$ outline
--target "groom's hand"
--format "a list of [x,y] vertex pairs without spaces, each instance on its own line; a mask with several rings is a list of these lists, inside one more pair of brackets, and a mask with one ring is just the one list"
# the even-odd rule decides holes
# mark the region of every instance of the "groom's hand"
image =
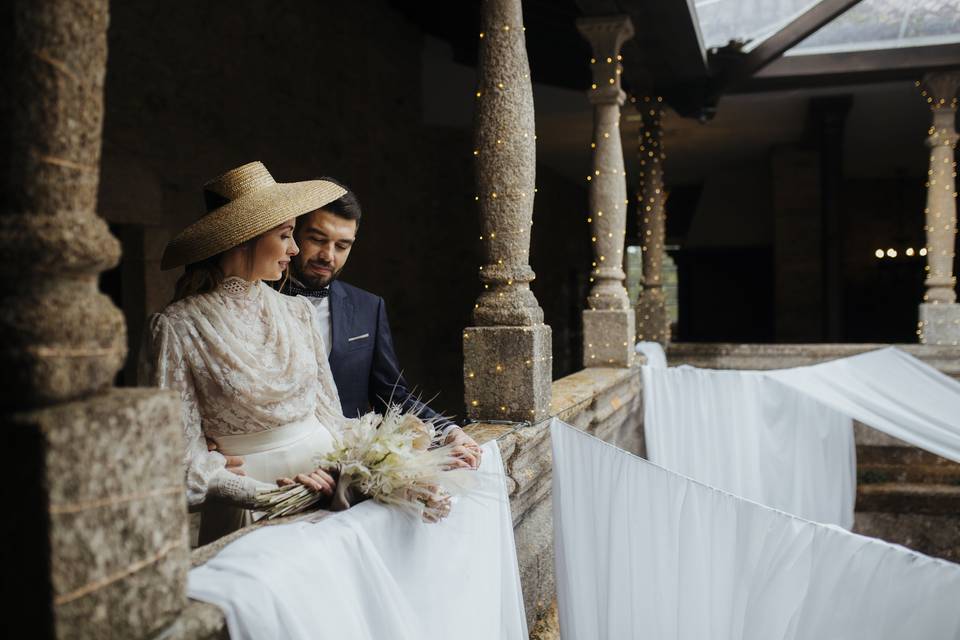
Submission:
[[[245,472],[242,468],[244,460],[242,456],[232,456],[224,455],[226,462],[226,470],[239,476],[245,476]],[[219,449],[215,441],[209,438],[206,438],[206,442],[208,451],[218,451]]]
[[457,466],[461,466],[466,468],[477,469],[480,463],[482,452],[480,446],[467,434],[459,427],[454,427],[447,434],[444,440],[444,445],[454,445],[452,452],[459,462]]

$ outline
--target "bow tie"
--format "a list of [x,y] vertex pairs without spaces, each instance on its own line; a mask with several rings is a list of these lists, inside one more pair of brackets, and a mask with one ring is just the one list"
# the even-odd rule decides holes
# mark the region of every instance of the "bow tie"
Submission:
[[289,295],[295,296],[300,295],[315,298],[327,298],[329,295],[329,286],[318,289],[311,289],[298,286],[290,282],[288,290]]

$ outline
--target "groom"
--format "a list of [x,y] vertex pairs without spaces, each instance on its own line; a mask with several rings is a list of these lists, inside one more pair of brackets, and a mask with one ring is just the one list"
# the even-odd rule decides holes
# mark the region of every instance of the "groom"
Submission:
[[[394,348],[384,302],[379,296],[342,282],[338,278],[355,243],[361,215],[360,203],[353,192],[345,187],[347,194],[318,210],[305,214],[297,219],[294,235],[301,252],[291,261],[289,282],[283,293],[307,296],[317,310],[328,353],[330,366],[338,389],[344,414],[349,418],[361,415],[372,409],[382,414],[389,402],[401,405],[404,411],[415,412],[423,419],[434,419],[444,444],[455,444],[454,452],[464,465],[474,468],[479,466],[481,451],[476,442],[454,423],[441,417],[408,390]],[[322,178],[338,184],[333,178]]]

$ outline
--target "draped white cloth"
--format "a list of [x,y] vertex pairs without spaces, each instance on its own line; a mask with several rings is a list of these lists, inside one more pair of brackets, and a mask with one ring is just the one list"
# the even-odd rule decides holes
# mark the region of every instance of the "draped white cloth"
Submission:
[[879,350],[815,365],[767,372],[768,376],[876,429],[941,456],[960,462],[960,383],[900,349],[888,347]]
[[855,448],[851,418],[759,371],[720,371],[688,367],[662,368],[643,366],[644,427],[648,457],[652,462],[731,493],[815,521],[852,528],[856,493]]
[[262,528],[231,543],[209,562],[189,573],[188,596],[215,604],[224,611],[232,640],[256,639],[417,640],[457,638],[464,640],[526,640],[527,634],[508,497],[501,457],[495,441],[484,445],[477,490],[456,500],[450,516],[439,524],[425,524],[391,508],[369,501],[315,522],[304,521]]
[[782,640],[960,638],[960,566],[918,554],[900,546],[853,534],[838,527],[814,523],[757,504],[675,474],[555,420],[551,426],[554,465],[553,492],[557,585],[561,632],[564,640],[616,640],[627,638],[666,640]]
[[660,343],[648,341],[640,341],[635,346],[635,352],[643,355],[646,359],[646,365],[658,368],[665,368],[668,366],[665,351]]

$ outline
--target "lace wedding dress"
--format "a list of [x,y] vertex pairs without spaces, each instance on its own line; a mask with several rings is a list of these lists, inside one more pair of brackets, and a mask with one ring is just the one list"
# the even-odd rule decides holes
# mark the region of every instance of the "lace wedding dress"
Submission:
[[[345,423],[316,314],[307,298],[284,296],[266,285],[233,277],[225,279],[214,291],[182,299],[150,318],[147,340],[141,361],[141,383],[178,391],[182,401],[182,418],[186,445],[184,459],[188,503],[193,508],[202,506],[200,541],[203,545],[252,521],[251,509],[258,489],[275,486],[276,479],[315,470],[317,457],[332,447],[332,433],[338,432]],[[225,469],[225,455],[243,455],[245,476],[238,476]],[[208,451],[205,436],[217,442],[219,452]]]

